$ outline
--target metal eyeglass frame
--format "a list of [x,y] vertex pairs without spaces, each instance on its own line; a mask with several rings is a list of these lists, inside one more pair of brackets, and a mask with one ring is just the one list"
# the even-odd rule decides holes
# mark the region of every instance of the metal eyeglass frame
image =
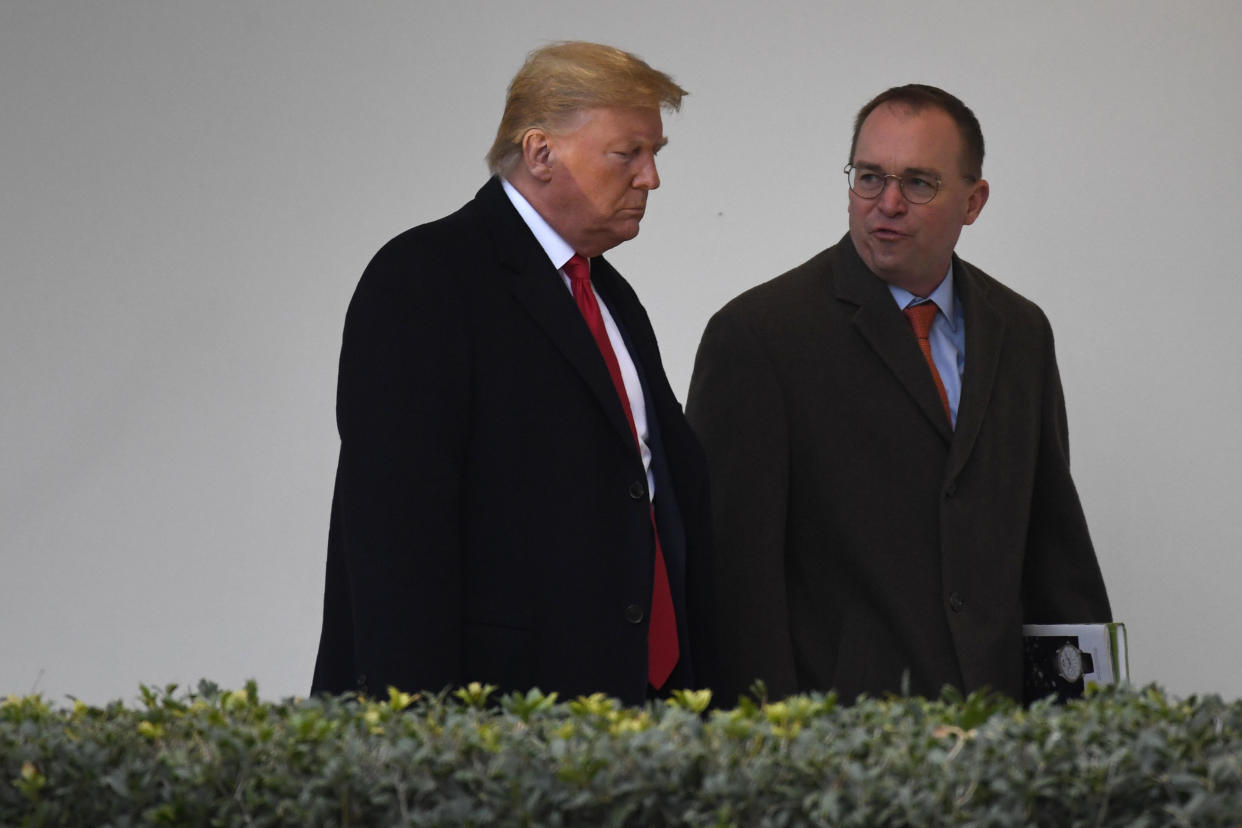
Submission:
[[[864,170],[862,171],[880,176],[884,179],[884,183],[874,195],[869,196],[859,192],[854,187],[854,178],[853,173],[859,169],[851,163],[847,163],[842,171],[846,174],[850,190],[861,198],[872,200],[879,198],[883,193],[887,185],[887,180],[891,178],[897,180],[900,193],[905,200],[912,204],[927,204],[934,200],[939,193],[943,181],[939,177],[935,178],[935,190],[930,197],[925,200],[917,200],[910,198],[905,189],[905,177],[897,174],[887,173],[882,173],[872,170]],[[927,176],[916,176],[925,178]]]

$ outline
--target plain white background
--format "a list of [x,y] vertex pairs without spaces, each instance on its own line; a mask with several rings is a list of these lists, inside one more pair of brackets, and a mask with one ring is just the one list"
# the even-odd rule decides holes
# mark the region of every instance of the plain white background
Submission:
[[255,677],[265,698],[306,693],[316,651],[328,516],[337,447],[333,405],[340,332],[349,295],[371,254],[392,234],[457,209],[481,184],[506,85],[528,50],[555,39],[597,39],[635,52],[691,90],[682,112],[664,122],[670,141],[640,237],[609,255],[648,305],[675,389],[683,396],[706,318],[732,296],[797,264],[838,239],[846,228],[845,164],[852,113],[880,89],[914,80],[944,86],[972,105],[984,127],[992,200],[958,246],[962,255],[1042,305],[1053,322],[1070,415],[1074,470],[1117,615],[1129,625],[1132,676],[1183,693],[1242,695],[1237,629],[1242,537],[1242,384],[1234,319],[1242,306],[1242,152],[1242,4],[1234,2],[721,2],[534,0],[530,2],[55,2],[8,0],[0,8],[0,640],[0,694],[38,691],[53,699],[133,700],[139,682],[192,684],[202,676],[231,687]]

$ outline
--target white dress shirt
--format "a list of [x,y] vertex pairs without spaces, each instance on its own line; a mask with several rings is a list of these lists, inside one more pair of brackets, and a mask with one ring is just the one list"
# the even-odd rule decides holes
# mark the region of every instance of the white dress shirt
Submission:
[[[654,498],[654,478],[651,468],[651,453],[648,443],[648,430],[644,394],[636,368],[618,328],[606,304],[592,283],[591,288],[598,303],[608,337],[616,356],[628,398],[646,474],[649,498]],[[576,253],[530,204],[519,191],[501,177],[502,187],[511,202],[557,269],[566,288],[572,294],[571,281],[562,266]]]

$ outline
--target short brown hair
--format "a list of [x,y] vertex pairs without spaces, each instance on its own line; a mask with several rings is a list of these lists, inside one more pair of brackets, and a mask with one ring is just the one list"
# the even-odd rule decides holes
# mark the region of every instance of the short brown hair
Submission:
[[855,120],[849,160],[852,164],[862,125],[868,116],[881,104],[894,104],[906,107],[915,113],[930,106],[941,110],[950,116],[956,124],[963,139],[964,149],[963,161],[966,172],[977,179],[982,177],[982,167],[984,155],[984,141],[979,121],[969,107],[952,94],[933,86],[918,84],[910,84],[887,89],[867,103],[859,112]]
[[557,129],[575,112],[590,107],[640,107],[679,110],[682,98],[687,93],[666,74],[656,70],[634,55],[606,45],[579,41],[553,43],[531,52],[509,85],[505,108],[494,142],[486,157],[490,170],[497,174],[505,174],[520,157],[522,137],[532,128]]

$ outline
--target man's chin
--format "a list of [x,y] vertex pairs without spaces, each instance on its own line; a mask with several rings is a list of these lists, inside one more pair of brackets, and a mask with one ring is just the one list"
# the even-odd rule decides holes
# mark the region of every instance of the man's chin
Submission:
[[622,222],[617,226],[615,234],[617,239],[617,244],[631,239],[639,235],[641,215],[639,216],[628,219]]
[[602,234],[598,236],[599,244],[596,249],[600,252],[594,252],[589,255],[598,255],[603,252],[611,249],[637,236],[639,232],[638,221],[610,228],[606,237]]
[[904,279],[903,275],[906,271],[906,257],[897,255],[881,246],[870,246],[864,251],[860,251],[860,256],[870,271],[882,281],[900,286]]

